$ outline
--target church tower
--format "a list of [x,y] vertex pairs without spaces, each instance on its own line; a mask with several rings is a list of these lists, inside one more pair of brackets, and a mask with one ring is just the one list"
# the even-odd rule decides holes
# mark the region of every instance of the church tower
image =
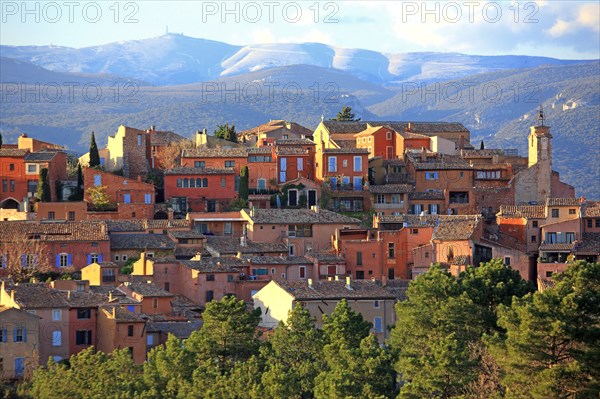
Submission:
[[540,105],[537,121],[537,125],[531,127],[528,142],[528,167],[531,167],[539,162],[548,163],[551,173],[552,157],[552,151],[550,127],[544,125],[544,113],[542,108]]

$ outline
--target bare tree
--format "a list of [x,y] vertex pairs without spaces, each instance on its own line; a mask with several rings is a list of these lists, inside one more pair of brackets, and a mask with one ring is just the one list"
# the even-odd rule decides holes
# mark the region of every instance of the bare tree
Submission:
[[2,265],[10,276],[16,281],[26,281],[40,273],[48,272],[52,270],[52,264],[49,250],[46,244],[40,240],[39,236],[34,235],[30,237],[23,235],[24,236],[6,237],[2,238],[6,240],[0,244],[2,260]]
[[195,148],[195,144],[193,140],[187,139],[183,140],[172,142],[165,146],[158,148],[156,154],[160,164],[157,167],[164,170],[171,169],[180,166],[181,155],[183,150],[186,149]]
[[482,341],[477,342],[473,342],[469,344],[470,356],[472,360],[478,360],[478,378],[465,387],[465,398],[472,399],[487,399],[500,398],[504,397],[504,389],[500,382],[500,368],[495,359],[489,352],[486,346]]

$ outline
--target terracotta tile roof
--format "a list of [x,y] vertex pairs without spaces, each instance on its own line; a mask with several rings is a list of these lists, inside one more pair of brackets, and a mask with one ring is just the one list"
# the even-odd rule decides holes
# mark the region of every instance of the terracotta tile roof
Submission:
[[34,236],[39,236],[39,240],[46,241],[60,242],[67,241],[108,241],[107,224],[103,221],[92,221],[70,222],[60,221],[54,222],[20,221],[5,221],[0,223],[0,241],[9,242],[12,238]]
[[443,154],[433,153],[434,154],[428,153],[425,162],[422,161],[420,152],[408,152],[405,157],[412,163],[416,170],[468,170],[473,168],[470,163],[457,156],[451,156]]
[[566,251],[570,252],[574,250],[575,244],[576,243],[543,243],[539,248],[540,251],[553,251],[566,252]]
[[311,266],[313,262],[302,256],[255,256],[251,257],[243,257],[253,265],[278,265],[282,264],[295,265],[305,265],[310,264]]
[[180,339],[188,339],[192,332],[199,330],[203,324],[201,320],[189,320],[185,321],[156,321],[148,322],[146,326],[146,332],[159,332],[165,334],[171,334]]
[[315,260],[321,263],[336,263],[345,264],[345,257],[332,252],[323,252],[313,253],[309,251],[305,256],[310,260]]
[[205,245],[206,250],[216,257],[226,255],[236,255],[239,251],[243,254],[274,254],[287,253],[288,249],[287,246],[280,242],[270,243],[254,242],[247,239],[245,245],[242,245],[240,238],[217,236],[208,236]]
[[470,256],[468,255],[457,255],[459,256],[455,256],[450,262],[450,264],[455,265],[469,265],[470,263]]
[[190,228],[193,224],[191,220],[181,219],[173,219],[169,220],[165,219],[149,219],[145,221],[148,229],[158,229],[181,228]]
[[56,155],[58,151],[46,151],[42,150],[40,151],[32,152],[26,155],[25,157],[25,161],[28,162],[47,162],[52,160]]
[[231,174],[235,174],[235,170],[232,168],[207,168],[185,167],[179,167],[165,170],[164,175],[190,175],[194,176],[211,175]]
[[110,220],[106,221],[107,226],[110,233],[119,232],[140,232],[148,230],[157,229],[184,228],[191,228],[192,221],[184,219],[177,219],[167,220],[159,219],[155,220],[151,219],[125,219],[121,220]]
[[325,154],[369,154],[369,150],[365,148],[359,148],[350,147],[346,148],[328,148],[323,150],[324,155]]
[[240,147],[238,148],[206,148],[184,149],[182,153],[182,158],[220,158],[224,157],[229,158],[246,158],[248,155],[248,148]]
[[196,270],[202,273],[240,273],[241,268],[248,265],[246,261],[234,257],[206,258],[203,257],[200,261],[180,261],[180,263],[188,267],[188,268]]
[[432,191],[420,192],[412,192],[408,193],[408,199],[412,201],[413,200],[442,200],[444,199],[444,195],[443,191],[439,190],[430,190]]
[[[358,133],[354,134],[354,137],[358,137],[369,136],[381,129],[385,127],[381,125],[368,125],[367,128],[362,131]],[[390,127],[384,126],[389,130],[394,130]]]
[[193,230],[188,230],[184,231],[170,231],[169,234],[175,238],[179,239],[181,238],[186,239],[203,239],[206,237],[200,232],[195,231]]
[[369,186],[369,191],[374,194],[397,193],[408,193],[412,191],[412,185],[404,184],[388,184],[384,185],[373,185]]
[[310,288],[307,281],[278,281],[273,283],[278,285],[289,293],[297,300],[327,300],[348,298],[349,299],[395,299],[395,296],[380,285],[379,283],[366,280],[352,280],[350,285],[351,289],[347,288],[345,280],[335,281],[313,281]]
[[113,309],[115,315],[114,319],[119,322],[142,322],[144,321],[141,314],[131,312],[124,308],[120,306],[102,306],[101,309],[103,311],[110,317],[108,318],[113,318]]
[[309,151],[307,149],[299,147],[278,147],[275,152],[279,155],[297,155],[301,156],[305,155],[307,156],[309,155]]
[[405,161],[402,159],[386,159],[384,160],[383,161],[383,165],[386,166],[405,166]]
[[600,201],[586,201],[584,204],[583,217],[600,217]]
[[402,301],[407,299],[406,292],[410,283],[410,280],[405,280],[395,279],[393,280],[388,280],[383,288],[395,297],[397,301]]
[[8,286],[5,288],[9,293],[12,289],[15,293],[15,301],[20,307],[25,309],[44,308],[68,308],[69,306],[65,293],[51,288],[44,283],[40,283],[32,284],[26,283],[16,285]]
[[254,210],[242,210],[255,224],[342,224],[346,223],[351,224],[361,224],[360,220],[334,212],[325,209],[321,209],[317,212],[309,209],[261,209],[255,208]]
[[464,158],[491,158],[495,155],[504,155],[504,151],[501,149],[470,149],[472,150],[466,149],[461,149],[461,156]]
[[152,146],[159,145],[167,145],[171,143],[181,141],[186,139],[184,137],[176,133],[169,131],[152,131],[150,134],[150,141]]
[[577,242],[574,249],[574,252],[579,255],[593,255],[600,256],[600,233],[583,233],[581,241]]
[[446,240],[450,241],[457,240],[467,240],[471,238],[476,228],[481,222],[481,217],[477,215],[476,216],[468,215],[440,215],[438,218],[438,224],[434,229],[432,240]]
[[[274,120],[263,124],[243,131],[237,134],[239,136],[244,135],[248,135],[261,133],[267,133],[267,132],[283,128],[288,131],[294,134],[309,136],[313,136],[313,131],[299,124],[294,122],[290,122],[286,123],[286,120]],[[289,123],[290,130],[286,128],[288,124]]]
[[418,215],[400,214],[402,215],[387,215],[379,216],[379,224],[402,224],[407,223],[406,227],[434,227],[438,219],[438,215],[426,215],[422,216]]
[[143,283],[139,282],[134,282],[127,284],[127,282],[124,286],[125,289],[130,289],[131,291],[143,296],[144,297],[172,297],[173,294],[160,288],[154,284]]
[[175,242],[166,235],[160,234],[110,234],[110,242],[111,250],[126,249],[134,249],[138,250],[151,249],[174,250],[175,246]]
[[303,146],[310,145],[308,146],[313,146],[316,144],[311,140],[306,138],[302,139],[303,138],[299,139],[281,139],[275,140],[275,145],[278,146]]
[[580,206],[582,202],[580,198],[548,198],[546,201],[546,205],[549,206]]
[[[330,133],[356,133],[364,131],[367,127],[367,124],[372,125],[384,125],[389,127],[398,132],[402,132],[409,128],[409,122],[391,121],[324,121],[323,123]],[[414,122],[412,132],[417,133],[429,133],[452,132],[469,132],[469,130],[460,123],[440,122]]]
[[68,293],[64,291],[60,292],[64,295],[71,308],[84,308],[97,307],[106,303],[105,297],[97,294],[93,292],[86,292],[72,291]]
[[349,135],[339,134],[331,134],[330,137],[331,141],[336,142],[334,143],[342,149],[355,149],[356,147],[356,141],[353,136]]
[[26,149],[11,148],[0,148],[0,157],[23,157],[30,151]]
[[405,132],[399,132],[399,133],[403,138],[408,139],[428,139],[431,137],[427,136],[427,135],[403,131]]
[[250,154],[254,155],[259,154],[271,154],[272,152],[272,147],[266,146],[262,146],[264,147],[251,147],[247,148],[247,152],[250,156]]
[[545,205],[511,205],[509,206],[501,206],[497,216],[501,217],[510,218],[518,218],[539,219],[543,219],[546,217],[545,212]]

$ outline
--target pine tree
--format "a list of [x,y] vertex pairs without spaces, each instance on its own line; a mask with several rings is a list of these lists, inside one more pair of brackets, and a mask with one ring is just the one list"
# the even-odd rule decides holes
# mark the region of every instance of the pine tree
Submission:
[[83,200],[84,180],[82,168],[81,164],[78,163],[77,172],[77,184],[76,193],[77,199],[75,200],[79,201]]
[[480,149],[483,150],[485,149],[484,142],[485,141],[481,140]]
[[249,191],[249,171],[247,166],[244,166],[241,170],[240,174],[239,189],[239,198],[244,201],[248,201]]
[[92,130],[91,136],[89,154],[89,167],[95,167],[100,166],[100,160],[99,151],[96,143],[94,130],[93,132]]
[[226,125],[218,125],[218,126],[214,133],[214,137],[222,139],[236,143],[238,142],[237,135],[235,128],[235,125],[231,125],[230,127],[228,123],[224,124]]
[[40,201],[45,202],[51,202],[51,193],[50,184],[48,176],[48,168],[41,168],[40,173],[36,196]]
[[362,118],[355,119],[355,115],[356,114],[352,113],[352,108],[347,106],[343,106],[342,110],[339,112],[335,118],[332,118],[332,120],[337,121],[360,121],[361,119]]

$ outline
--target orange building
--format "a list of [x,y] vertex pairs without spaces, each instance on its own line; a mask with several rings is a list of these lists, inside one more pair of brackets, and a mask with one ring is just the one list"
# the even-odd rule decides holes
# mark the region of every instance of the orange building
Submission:
[[315,179],[314,160],[315,162],[315,144],[311,141],[307,139],[299,139],[295,140],[278,140],[275,142],[277,159],[277,169],[278,171],[277,180],[279,184],[285,183],[300,178],[305,178],[309,180]]
[[239,237],[243,235],[245,231],[246,220],[241,215],[240,211],[234,211],[232,212],[216,212],[212,213],[196,212],[192,212],[188,213],[187,217],[193,224],[195,230],[204,234],[210,235]]
[[396,143],[397,139],[397,133],[391,127],[385,126],[372,126],[367,123],[367,128],[361,132],[354,135],[356,139],[356,148],[367,149],[369,150],[369,158],[379,156],[385,159],[393,159],[397,157]]
[[102,331],[97,340],[97,349],[108,354],[116,349],[129,349],[135,363],[140,364],[145,363],[147,350],[146,345],[146,323],[142,318],[141,314],[131,312],[121,306],[100,306],[98,313],[98,318],[97,322],[99,331]]

